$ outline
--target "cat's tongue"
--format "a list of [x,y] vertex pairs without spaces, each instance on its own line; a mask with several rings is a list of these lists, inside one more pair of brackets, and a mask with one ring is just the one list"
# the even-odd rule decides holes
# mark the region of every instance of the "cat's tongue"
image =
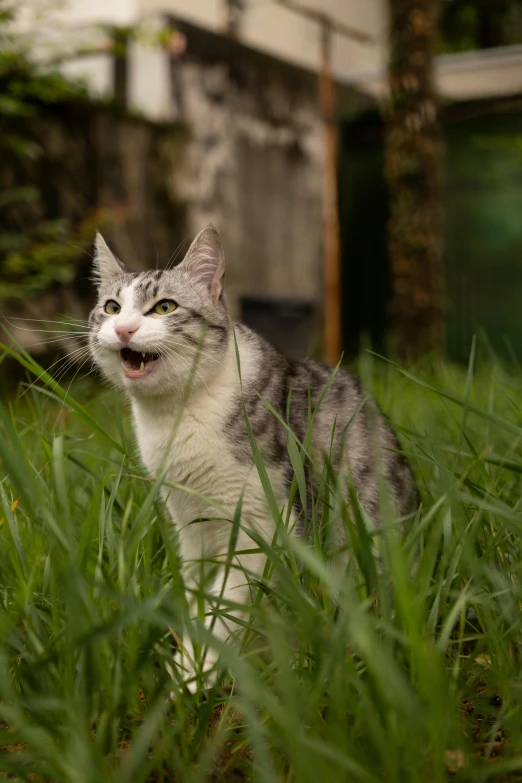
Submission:
[[135,351],[129,348],[125,348],[120,351],[121,360],[124,371],[127,377],[132,378],[137,378],[144,377],[151,372],[155,363],[159,358],[158,354]]

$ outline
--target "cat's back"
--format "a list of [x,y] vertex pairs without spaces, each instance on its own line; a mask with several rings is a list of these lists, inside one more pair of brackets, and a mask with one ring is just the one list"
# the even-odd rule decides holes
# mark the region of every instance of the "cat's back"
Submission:
[[[383,475],[396,500],[400,512],[406,514],[413,510],[417,501],[417,492],[410,466],[402,454],[397,437],[376,404],[365,391],[361,382],[355,375],[342,368],[335,370],[324,364],[308,359],[295,359],[281,355],[271,344],[245,326],[240,326],[240,341],[257,360],[250,365],[258,368],[243,382],[243,397],[253,433],[264,449],[265,455],[274,462],[280,462],[291,473],[287,448],[287,431],[280,420],[286,421],[296,437],[303,443],[313,416],[312,439],[314,454],[328,454],[336,467],[348,464],[356,487],[370,515],[376,516],[379,502],[377,475],[378,470]],[[235,416],[235,441],[240,442],[241,420]]]
[[[281,355],[275,347],[255,332],[242,324],[236,324],[236,331],[242,365],[245,357],[249,359],[249,372],[242,378],[242,398],[255,436],[274,435],[281,428],[279,417],[287,422],[300,441],[305,437],[310,415],[314,416],[314,438],[321,449],[331,440],[334,423],[343,428],[350,420],[365,419],[365,394],[361,383],[357,377],[342,369],[334,370],[325,364],[309,359],[297,359]],[[236,410],[232,419],[238,423]]]

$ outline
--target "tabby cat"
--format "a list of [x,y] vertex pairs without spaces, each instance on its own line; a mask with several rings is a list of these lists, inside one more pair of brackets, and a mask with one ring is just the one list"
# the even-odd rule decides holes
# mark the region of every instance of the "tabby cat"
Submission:
[[[359,380],[342,369],[332,377],[332,369],[313,361],[289,359],[245,325],[231,322],[224,293],[225,260],[218,232],[208,225],[195,239],[182,262],[174,268],[134,273],[115,257],[101,236],[97,234],[94,272],[99,298],[90,315],[90,347],[95,362],[107,379],[123,391],[130,401],[138,446],[144,466],[152,477],[164,470],[165,484],[162,493],[177,533],[189,591],[199,577],[201,558],[225,559],[230,539],[231,519],[242,494],[242,524],[236,546],[238,553],[256,549],[247,531],[253,530],[271,542],[276,527],[253,459],[246,415],[262,455],[280,509],[287,504],[293,472],[287,449],[288,432],[273,411],[286,421],[300,443],[304,442],[310,409],[314,410],[329,381],[330,385],[314,417],[312,447],[317,463],[328,453],[339,470],[341,484],[350,480],[366,513],[377,523],[379,515],[379,475],[383,477],[400,515],[408,515],[416,506],[416,491],[410,468],[400,451],[395,435],[375,406],[369,406]],[[224,568],[214,576],[210,593],[221,596],[224,605],[247,606],[250,594],[246,574],[260,578],[266,561],[262,553],[237,554],[223,585]],[[298,498],[292,510],[294,535],[307,536],[307,520]],[[215,624],[212,632],[224,641],[238,626],[222,617]],[[342,522],[330,530],[329,547],[345,546]],[[206,671],[214,667],[217,659],[210,650],[204,664]],[[320,471],[307,470],[311,492]],[[188,638],[182,644],[190,661],[194,651]]]

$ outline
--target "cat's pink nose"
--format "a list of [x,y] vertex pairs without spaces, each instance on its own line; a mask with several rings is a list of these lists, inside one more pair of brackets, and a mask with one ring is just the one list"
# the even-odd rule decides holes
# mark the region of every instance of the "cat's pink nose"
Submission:
[[129,325],[120,325],[115,327],[115,331],[122,343],[127,344],[130,340],[133,334],[137,331],[138,327]]

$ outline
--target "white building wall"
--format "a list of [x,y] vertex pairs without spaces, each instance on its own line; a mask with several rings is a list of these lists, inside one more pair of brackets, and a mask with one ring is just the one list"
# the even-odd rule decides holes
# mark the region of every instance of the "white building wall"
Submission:
[[[439,56],[436,60],[435,69],[437,88],[442,98],[460,101],[503,97],[522,94],[522,45],[514,45],[492,49],[459,53]],[[353,87],[378,99],[384,99],[388,93],[388,81],[386,71],[381,68],[358,73],[349,77],[348,81]]]
[[75,59],[67,60],[62,63],[60,70],[66,76],[76,80],[82,80],[86,82],[89,88],[90,94],[97,98],[102,98],[111,94],[113,90],[113,67],[112,58],[106,54],[101,54]]
[[[240,40],[247,45],[311,70],[318,70],[320,61],[320,43],[319,24],[271,0],[256,0],[247,4],[243,19]],[[333,21],[344,23],[372,36],[376,40],[369,44],[361,44],[336,33],[333,40],[333,67],[337,78],[342,80],[355,71],[381,67],[385,61],[386,19],[386,0],[300,0],[301,6],[329,15]],[[224,30],[225,14],[225,0],[139,0],[141,13],[162,12],[174,15],[217,32]]]
[[[385,60],[386,18],[384,0],[302,0],[301,4],[329,15],[331,19],[352,27],[373,37],[373,43],[359,43],[335,31],[333,37],[333,70],[339,81],[344,81],[350,74],[359,69],[383,67]],[[245,14],[243,40],[246,44],[311,70],[318,70],[320,63],[320,29],[317,23],[277,4],[260,2],[251,6],[252,10]]]
[[140,14],[145,15],[153,13],[165,13],[175,15],[193,24],[216,31],[223,29],[224,15],[223,11],[224,5],[224,0],[189,0],[138,0],[140,7]]
[[[61,4],[52,3],[37,24],[25,14],[26,27],[39,30],[43,54],[53,47],[73,53],[75,49],[100,46],[100,55],[66,59],[62,67],[65,73],[85,79],[95,95],[109,95],[113,86],[111,56],[103,52],[104,40],[103,25],[125,25],[145,23],[148,28],[169,14],[217,33],[226,31],[225,0],[62,0]],[[239,39],[245,45],[316,72],[320,65],[320,29],[317,23],[283,7],[273,0],[256,0],[247,4]],[[323,11],[335,21],[352,26],[374,37],[373,43],[362,44],[334,32],[332,41],[333,71],[338,80],[347,82],[354,73],[383,69],[385,56],[386,0],[300,0],[303,7]],[[166,120],[173,118],[167,57],[160,48],[136,43],[131,46],[129,65],[129,106],[153,119]]]
[[140,0],[68,0],[62,4],[61,15],[73,24],[102,23],[121,25],[133,24],[140,14]]
[[[102,24],[130,25],[155,16],[169,14],[215,32],[225,32],[225,0],[62,0],[59,6],[51,5],[43,18],[48,22],[40,28],[57,36],[68,27],[77,35],[79,28]],[[310,70],[318,70],[320,63],[320,31],[317,23],[271,0],[256,0],[246,5],[240,39],[244,44]],[[331,19],[351,26],[373,37],[373,43],[361,44],[336,32],[333,37],[333,68],[336,76],[341,82],[357,72],[382,68],[385,61],[386,15],[386,0],[301,0],[300,4],[306,8],[318,10],[329,15]],[[92,64],[84,63],[87,75],[95,73]]]
[[[21,9],[19,24],[22,31],[31,32],[31,47],[33,51],[75,50],[91,42],[103,48],[103,34],[99,25],[126,25],[146,22],[148,26],[168,14],[218,33],[225,31],[225,0],[34,0],[31,4]],[[387,56],[387,0],[298,0],[302,7],[320,11],[336,21],[373,36],[373,43],[361,43],[337,33],[333,35],[333,71],[338,80],[378,99],[384,98],[387,92],[386,60]],[[248,0],[239,39],[248,46],[313,71],[317,71],[320,63],[320,31],[317,23],[283,6],[276,0]],[[437,80],[442,97],[460,100],[515,94],[522,90],[521,48],[513,46],[495,50],[438,57]],[[167,61],[164,52],[136,43],[131,51],[129,94],[130,105],[153,119],[170,119],[172,111]],[[112,67],[109,55],[102,54],[70,60],[63,65],[64,72],[85,78],[95,95],[108,94],[112,88]],[[34,39],[35,29],[41,34]]]

